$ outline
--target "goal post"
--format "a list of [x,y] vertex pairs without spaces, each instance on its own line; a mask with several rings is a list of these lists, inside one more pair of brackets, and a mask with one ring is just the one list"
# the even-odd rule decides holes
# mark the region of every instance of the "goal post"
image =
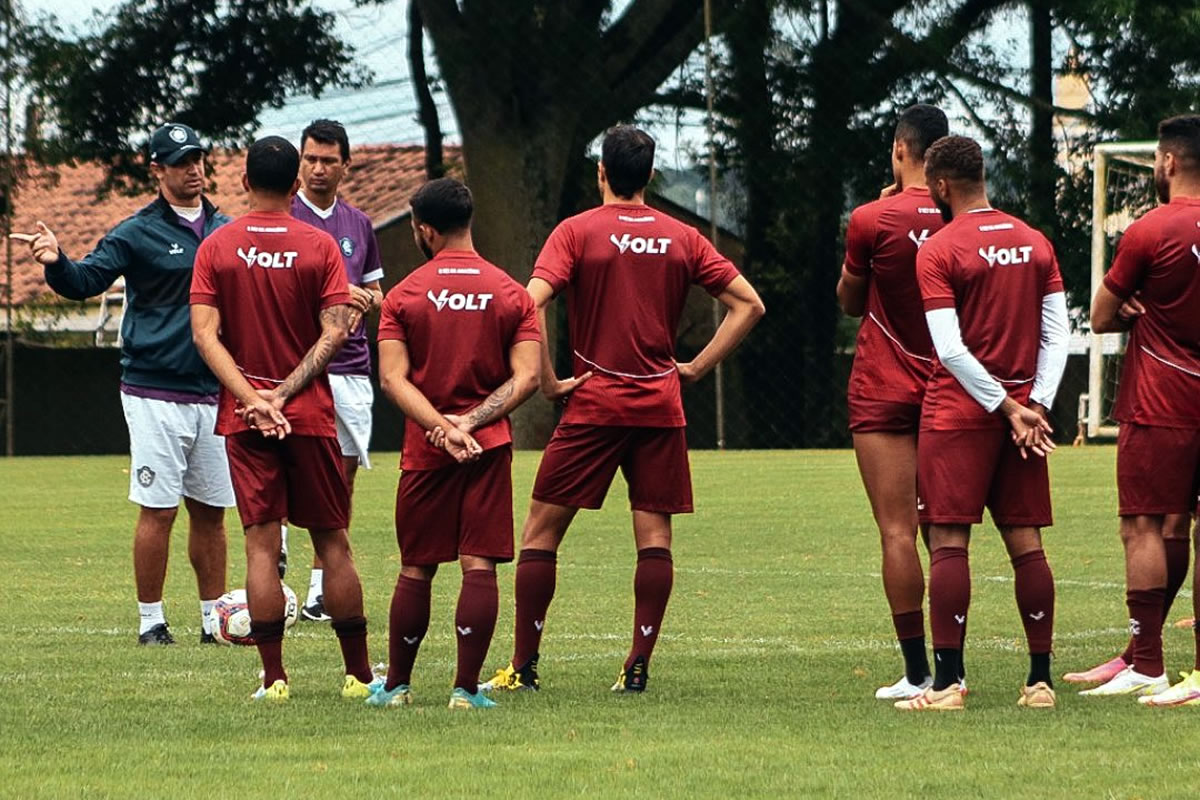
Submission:
[[[1093,196],[1091,250],[1091,297],[1095,298],[1109,264],[1112,250],[1123,231],[1136,219],[1157,204],[1153,175],[1154,156],[1157,142],[1105,142],[1095,146],[1093,157]],[[1089,324],[1088,343],[1088,390],[1081,403],[1087,438],[1110,438],[1117,436],[1117,424],[1111,415],[1125,342],[1124,333],[1099,334],[1092,332]]]

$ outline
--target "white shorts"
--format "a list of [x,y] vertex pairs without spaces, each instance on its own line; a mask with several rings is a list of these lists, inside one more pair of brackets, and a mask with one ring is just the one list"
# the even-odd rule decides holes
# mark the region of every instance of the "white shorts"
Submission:
[[369,376],[328,374],[334,402],[336,427],[342,455],[348,457],[358,457],[360,464],[367,469],[371,468],[368,452],[372,428],[373,390]]
[[224,438],[214,433],[217,407],[213,405],[181,403],[132,396],[122,393],[121,398],[130,438],[131,459],[129,500],[147,508],[175,508],[183,497],[188,497],[210,506],[228,508],[236,504],[227,461]]

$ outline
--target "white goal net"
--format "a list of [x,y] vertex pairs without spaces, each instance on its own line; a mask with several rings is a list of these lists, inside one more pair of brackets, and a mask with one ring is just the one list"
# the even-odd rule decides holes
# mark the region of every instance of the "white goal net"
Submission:
[[[1155,142],[1119,142],[1096,145],[1094,152],[1093,218],[1091,248],[1091,296],[1095,296],[1110,262],[1113,249],[1125,229],[1136,219],[1157,204],[1153,176]],[[1088,392],[1081,399],[1081,422],[1086,424],[1087,438],[1115,437],[1118,429],[1112,413],[1125,343],[1125,334],[1094,334],[1089,329],[1088,339],[1089,369]]]

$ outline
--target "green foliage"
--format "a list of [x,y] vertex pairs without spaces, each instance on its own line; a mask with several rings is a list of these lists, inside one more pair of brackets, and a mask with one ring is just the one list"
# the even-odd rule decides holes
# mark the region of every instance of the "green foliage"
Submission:
[[258,115],[263,108],[281,106],[288,94],[301,91],[319,95],[325,87],[359,84],[369,76],[353,64],[353,48],[334,36],[335,16],[300,0],[129,0],[107,17],[96,17],[84,32],[66,28],[52,17],[26,29],[23,50],[30,54],[27,81],[45,119],[39,155],[49,163],[97,159],[112,166],[106,189],[143,191],[148,178],[143,145],[150,131],[165,121],[177,121],[194,126],[209,143],[243,145],[256,128]]
[[[7,613],[0,620],[0,692],[4,699],[0,797],[105,797],[691,797],[1015,798],[1102,797],[1191,798],[1195,796],[1194,708],[1149,712],[1130,698],[1081,698],[1060,682],[1060,709],[1044,713],[1015,707],[1026,666],[1022,629],[1012,600],[1011,567],[991,524],[979,527],[971,545],[973,591],[967,659],[971,692],[965,714],[909,717],[872,698],[876,686],[896,680],[902,668],[878,574],[879,543],[851,452],[693,453],[698,513],[676,519],[676,585],[645,697],[615,697],[608,690],[629,644],[634,551],[620,478],[603,511],[581,513],[564,543],[543,652],[541,693],[503,697],[494,712],[455,715],[445,710],[454,666],[453,608],[459,570],[447,564],[435,579],[432,623],[414,672],[415,707],[380,712],[338,699],[340,659],[329,627],[300,623],[284,641],[293,699],[281,708],[249,704],[259,664],[252,648],[199,647],[195,585],[187,563],[184,513],[176,524],[164,602],[180,644],[169,649],[139,649],[129,552],[135,509],[125,501],[127,458],[23,458],[0,463]],[[1058,584],[1055,675],[1109,659],[1126,641],[1121,547],[1116,532],[1113,447],[1086,447],[1052,455],[1056,525],[1045,541]],[[392,530],[395,456],[380,453],[376,470],[359,472],[352,537],[363,580],[374,658],[386,653],[385,618],[399,565]],[[513,566],[500,567],[501,617],[487,666],[503,663],[511,649]],[[1192,632],[1168,628],[1164,633],[1169,671],[1191,665]],[[515,465],[517,521],[523,516],[537,457],[518,452]],[[310,549],[296,530],[290,585],[303,589]],[[230,511],[231,586],[243,581],[242,538]],[[950,758],[913,758],[914,752],[953,754]],[[1153,753],[1130,742],[1154,741]],[[1190,613],[1181,600],[1172,618]]]

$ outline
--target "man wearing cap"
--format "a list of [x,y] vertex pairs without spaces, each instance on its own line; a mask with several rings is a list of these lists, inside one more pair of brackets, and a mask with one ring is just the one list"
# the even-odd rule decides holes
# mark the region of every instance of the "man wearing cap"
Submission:
[[213,642],[209,611],[226,589],[225,509],[235,504],[223,439],[214,433],[219,385],[192,343],[189,301],[194,259],[201,240],[228,221],[204,196],[206,151],[192,128],[171,122],[153,132],[149,145],[150,170],[158,185],[159,197],[105,234],[93,252],[74,262],[63,253],[53,232],[40,221],[36,233],[14,235],[29,242],[33,258],[44,265],[46,283],[67,299],[84,300],[104,292],[121,276],[125,280],[126,307],[122,323],[121,399],[131,440],[130,501],[140,506],[132,551],[140,619],[139,645],[173,645],[162,604],[171,530],[182,498],[189,517],[188,555],[197,577],[201,609],[201,643]]

